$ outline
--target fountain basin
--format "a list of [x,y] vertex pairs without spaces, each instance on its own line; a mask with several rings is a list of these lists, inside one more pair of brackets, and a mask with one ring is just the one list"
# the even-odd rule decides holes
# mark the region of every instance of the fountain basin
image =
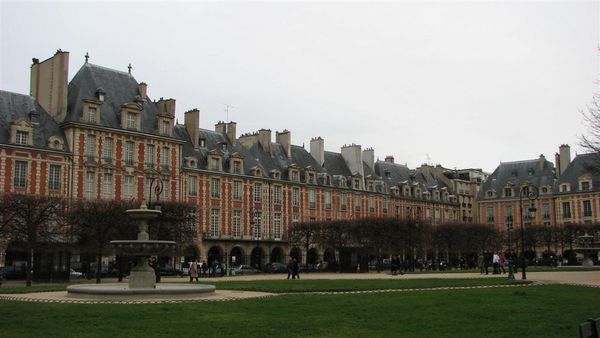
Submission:
[[176,246],[176,242],[172,241],[150,240],[114,240],[110,242],[120,254],[131,256],[151,256],[168,255],[172,253]]
[[104,284],[82,284],[67,286],[68,297],[85,298],[91,298],[99,296],[113,297],[120,296],[137,296],[157,298],[169,298],[178,295],[195,295],[195,296],[212,294],[216,289],[215,285],[197,284],[169,283],[157,283],[155,288],[131,288],[125,283],[108,283]]

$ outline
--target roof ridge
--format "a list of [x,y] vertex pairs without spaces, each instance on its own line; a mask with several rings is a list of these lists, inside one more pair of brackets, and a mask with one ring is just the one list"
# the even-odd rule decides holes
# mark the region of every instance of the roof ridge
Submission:
[[107,67],[90,63],[85,63],[84,66],[85,68],[85,66],[93,68],[97,68],[103,70],[105,70],[117,73],[124,75],[127,75],[132,77],[134,76],[130,73],[125,71],[122,71]]

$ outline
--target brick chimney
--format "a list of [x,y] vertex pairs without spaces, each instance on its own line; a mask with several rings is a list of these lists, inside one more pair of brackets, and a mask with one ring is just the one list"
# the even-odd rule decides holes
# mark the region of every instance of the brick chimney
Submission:
[[313,138],[311,139],[310,144],[310,153],[312,157],[316,160],[318,164],[322,167],[324,163],[324,139],[323,139],[319,136],[320,137]]
[[67,108],[67,100],[69,52],[65,52],[59,49],[52,57],[40,63],[38,59],[33,58],[33,63],[31,67],[30,88],[30,93],[49,114],[58,122],[63,122],[66,116]]
[[258,140],[260,145],[265,152],[271,153],[271,130],[267,129],[260,129],[258,132]]
[[200,113],[198,109],[194,109],[184,113],[184,121],[185,127],[191,139],[194,148],[199,148],[199,113]]
[[174,99],[167,99],[159,98],[161,99],[157,102],[155,104],[159,112],[159,114],[163,115],[167,115],[171,117],[175,117],[176,100]]
[[281,132],[276,132],[276,143],[280,144],[283,148],[285,153],[288,158],[291,158],[291,132],[285,129]]
[[368,148],[364,150],[363,150],[362,154],[363,158],[363,160],[371,170],[374,170],[375,159],[374,150],[373,148]]
[[394,157],[390,155],[389,155],[385,157],[385,162],[388,163],[392,163],[393,165],[394,161]]
[[142,82],[138,84],[138,90],[139,94],[142,99],[146,99],[147,97],[147,84],[143,82]]

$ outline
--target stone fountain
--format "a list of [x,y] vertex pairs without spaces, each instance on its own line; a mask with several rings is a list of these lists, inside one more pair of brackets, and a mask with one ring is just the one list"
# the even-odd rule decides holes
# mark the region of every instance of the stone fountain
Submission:
[[157,217],[162,213],[158,210],[148,209],[144,201],[139,209],[131,209],[126,211],[129,217],[138,221],[139,232],[136,240],[114,240],[110,242],[120,254],[136,258],[136,266],[132,268],[128,283],[86,284],[68,286],[67,291],[70,296],[109,295],[148,295],[152,296],[163,295],[163,299],[169,295],[182,295],[211,293],[215,291],[215,286],[210,285],[175,283],[156,283],[155,271],[148,263],[150,256],[165,255],[171,253],[177,244],[173,241],[150,240],[148,232],[148,221]]

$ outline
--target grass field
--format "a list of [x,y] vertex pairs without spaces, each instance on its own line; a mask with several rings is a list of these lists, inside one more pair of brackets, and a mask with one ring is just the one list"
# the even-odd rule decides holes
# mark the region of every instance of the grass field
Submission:
[[[223,302],[206,302],[182,304],[66,304],[50,303],[0,302],[0,337],[155,337],[194,336],[211,337],[227,336],[238,337],[438,337],[573,337],[578,335],[578,324],[589,317],[600,317],[600,309],[597,301],[600,297],[600,289],[557,285],[522,287],[375,293],[319,295],[289,294],[266,298]],[[314,280],[284,283],[292,287],[302,284],[316,291],[322,290],[358,288],[362,289],[385,288],[384,284],[372,284],[372,280],[337,280],[332,284]],[[426,288],[433,287],[432,280],[405,280],[395,286]],[[266,281],[244,282],[250,289]],[[283,290],[278,281],[273,281],[273,291]],[[409,286],[406,282],[415,282],[415,286]],[[219,287],[224,287],[230,283],[221,283]],[[470,283],[474,280],[463,280]]]

